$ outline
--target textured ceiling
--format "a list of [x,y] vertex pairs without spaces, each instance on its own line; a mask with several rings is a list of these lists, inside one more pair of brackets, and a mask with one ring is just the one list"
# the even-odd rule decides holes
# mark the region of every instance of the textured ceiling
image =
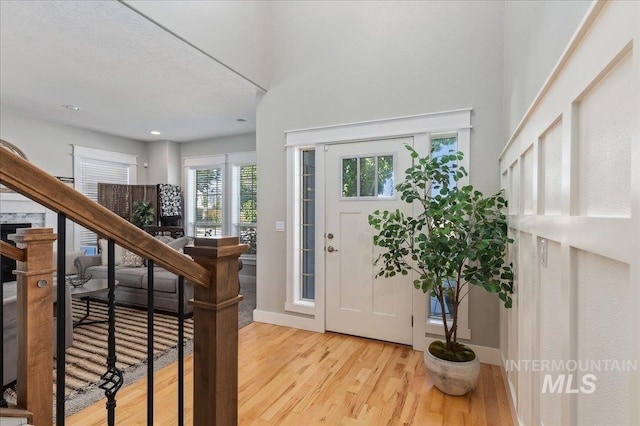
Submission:
[[[188,45],[124,5],[116,1],[0,1],[0,105],[3,110],[50,121],[140,140],[167,140],[182,142],[255,131],[255,105],[258,88],[216,61]],[[75,112],[61,107],[68,104],[79,106],[82,110]],[[161,130],[161,136],[149,135],[150,130]],[[236,118],[245,118],[247,122],[237,122]]]

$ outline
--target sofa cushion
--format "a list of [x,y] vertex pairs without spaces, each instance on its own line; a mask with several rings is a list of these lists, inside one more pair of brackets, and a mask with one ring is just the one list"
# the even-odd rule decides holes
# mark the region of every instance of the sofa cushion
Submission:
[[[136,268],[131,268],[119,266],[115,266],[116,278],[119,286],[134,288],[142,288],[143,279],[146,287],[146,276],[147,268],[142,267]],[[107,266],[92,266],[87,269],[87,273],[91,274],[92,278],[107,279]]]
[[[177,293],[176,284],[177,286],[177,276],[174,274],[161,268],[154,268],[154,292]],[[142,284],[142,288],[148,289],[148,284],[147,275],[145,275]]]

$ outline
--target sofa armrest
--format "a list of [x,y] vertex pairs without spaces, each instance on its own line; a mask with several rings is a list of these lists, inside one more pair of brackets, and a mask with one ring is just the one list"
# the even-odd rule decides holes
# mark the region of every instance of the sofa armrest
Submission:
[[84,277],[87,269],[92,266],[97,266],[101,265],[102,260],[102,256],[100,254],[96,255],[80,256],[74,260],[74,264],[80,277]]

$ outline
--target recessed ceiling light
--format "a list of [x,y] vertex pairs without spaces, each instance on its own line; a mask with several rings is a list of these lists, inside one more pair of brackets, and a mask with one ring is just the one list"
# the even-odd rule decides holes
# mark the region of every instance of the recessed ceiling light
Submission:
[[157,131],[153,130],[155,131],[150,131],[150,134],[155,135],[161,135],[161,132]]
[[239,122],[246,122],[247,120],[243,118],[237,118],[236,121]]
[[82,109],[81,108],[77,106],[73,105],[62,105],[62,107],[66,108],[66,109],[74,111],[78,111]]

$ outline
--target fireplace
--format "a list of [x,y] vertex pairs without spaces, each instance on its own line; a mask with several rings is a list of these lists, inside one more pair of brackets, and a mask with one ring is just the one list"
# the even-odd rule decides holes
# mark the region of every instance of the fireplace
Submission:
[[[7,257],[3,256],[1,265],[2,281],[3,282],[15,281],[16,279],[15,275],[11,272],[16,269],[16,261]],[[30,228],[32,224],[28,223],[8,223],[6,224],[0,224],[0,229],[1,239],[15,245],[12,241],[8,240],[8,235],[15,234],[18,228]]]

